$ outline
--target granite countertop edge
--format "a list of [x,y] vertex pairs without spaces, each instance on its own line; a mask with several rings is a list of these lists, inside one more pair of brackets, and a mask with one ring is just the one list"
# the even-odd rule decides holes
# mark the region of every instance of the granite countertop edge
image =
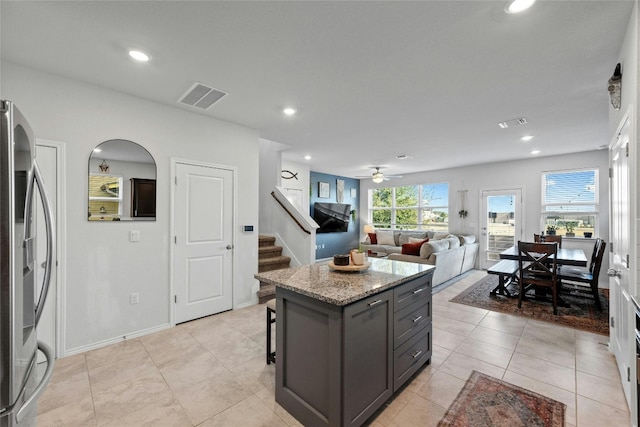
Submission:
[[[314,292],[305,288],[286,284],[261,275],[259,272],[253,276],[264,283],[275,285],[277,287],[324,302],[337,306],[345,306],[393,288],[422,276],[432,273],[433,269],[427,269],[413,274],[398,278],[378,287],[366,290],[345,298],[334,298],[325,294]],[[388,274],[383,272],[339,272],[333,271],[333,274],[340,274],[346,277],[350,275],[375,274]]]

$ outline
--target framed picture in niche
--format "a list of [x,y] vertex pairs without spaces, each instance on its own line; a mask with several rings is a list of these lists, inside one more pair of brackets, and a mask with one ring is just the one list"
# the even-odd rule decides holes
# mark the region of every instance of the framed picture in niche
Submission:
[[350,197],[352,198],[356,198],[357,196],[357,189],[355,188],[351,188],[350,191]]
[[321,198],[329,198],[330,196],[330,187],[329,183],[325,182],[318,182],[318,197]]

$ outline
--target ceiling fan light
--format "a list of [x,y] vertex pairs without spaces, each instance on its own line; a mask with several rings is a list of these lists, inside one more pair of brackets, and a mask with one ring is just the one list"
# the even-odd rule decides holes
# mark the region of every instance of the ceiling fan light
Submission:
[[528,9],[534,4],[536,0],[514,0],[507,6],[506,11],[508,13],[513,14],[522,12]]
[[384,179],[384,177],[382,173],[378,172],[374,174],[373,173],[372,181],[375,183],[381,183]]

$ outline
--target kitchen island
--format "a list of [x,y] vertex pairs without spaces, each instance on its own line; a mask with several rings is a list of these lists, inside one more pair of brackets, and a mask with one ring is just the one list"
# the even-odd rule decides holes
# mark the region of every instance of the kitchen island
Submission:
[[432,350],[431,303],[431,283],[434,266],[383,259],[369,259],[371,266],[367,270],[359,272],[345,272],[332,270],[328,264],[315,264],[256,274],[256,279],[276,286],[276,401],[305,426],[360,426],[373,414],[424,364],[430,362]]

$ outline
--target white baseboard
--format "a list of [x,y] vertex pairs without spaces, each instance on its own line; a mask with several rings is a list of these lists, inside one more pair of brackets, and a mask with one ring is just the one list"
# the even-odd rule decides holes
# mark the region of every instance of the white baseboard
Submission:
[[169,323],[134,332],[128,335],[113,338],[90,344],[90,345],[78,347],[64,351],[64,354],[59,358],[68,357],[74,355],[101,348],[110,345],[122,342],[168,329],[172,327]]

